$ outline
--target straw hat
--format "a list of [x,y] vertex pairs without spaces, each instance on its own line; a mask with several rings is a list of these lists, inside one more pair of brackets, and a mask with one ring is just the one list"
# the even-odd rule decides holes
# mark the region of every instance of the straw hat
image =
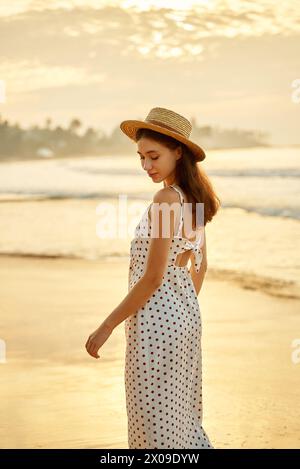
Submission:
[[168,109],[159,107],[156,107],[151,109],[149,113],[144,121],[136,120],[126,120],[121,122],[120,129],[130,138],[136,142],[136,133],[139,128],[150,129],[169,136],[185,144],[191,151],[195,157],[196,161],[202,161],[206,156],[204,150],[189,139],[192,128],[190,121],[181,115]]

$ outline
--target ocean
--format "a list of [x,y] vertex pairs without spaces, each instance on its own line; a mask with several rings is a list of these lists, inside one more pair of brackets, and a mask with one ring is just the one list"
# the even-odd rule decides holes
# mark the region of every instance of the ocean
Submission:
[[[122,258],[129,259],[130,243],[135,225],[156,191],[163,187],[163,183],[155,184],[141,168],[139,157],[134,150],[132,156],[97,156],[6,162],[0,164],[0,255],[46,257],[79,257],[91,260],[102,259],[109,262]],[[206,225],[208,274],[225,280],[236,281],[245,288],[259,289],[273,295],[299,299],[300,271],[300,183],[300,147],[258,147],[254,148],[207,151],[207,158],[200,164],[207,173],[221,202],[221,208],[211,222]]]

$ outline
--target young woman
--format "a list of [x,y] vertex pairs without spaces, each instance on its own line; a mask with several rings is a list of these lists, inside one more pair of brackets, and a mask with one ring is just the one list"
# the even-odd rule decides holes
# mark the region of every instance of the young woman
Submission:
[[[120,129],[136,143],[142,166],[155,183],[163,183],[163,187],[155,193],[152,203],[148,206],[136,228],[130,249],[130,261],[128,281],[128,294],[99,327],[88,338],[86,349],[91,356],[98,358],[98,351],[116,327],[125,320],[126,347],[125,374],[126,403],[128,422],[128,445],[130,449],[191,449],[214,448],[202,426],[202,367],[201,344],[201,314],[197,296],[200,291],[207,268],[205,225],[217,213],[220,203],[207,176],[197,163],[205,158],[204,150],[189,139],[192,128],[191,123],[184,117],[166,108],[153,108],[144,121],[129,120],[121,122]],[[203,215],[202,220],[198,219],[199,205]],[[187,265],[190,258],[190,270]]]

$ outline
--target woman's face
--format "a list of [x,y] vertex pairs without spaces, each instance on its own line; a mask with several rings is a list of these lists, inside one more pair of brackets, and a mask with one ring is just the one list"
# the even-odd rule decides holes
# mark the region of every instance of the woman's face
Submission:
[[168,184],[173,183],[175,172],[176,162],[181,156],[181,148],[179,147],[174,150],[170,150],[164,145],[146,137],[142,137],[137,143],[137,152],[140,158],[142,167],[152,179],[156,183],[164,181]]

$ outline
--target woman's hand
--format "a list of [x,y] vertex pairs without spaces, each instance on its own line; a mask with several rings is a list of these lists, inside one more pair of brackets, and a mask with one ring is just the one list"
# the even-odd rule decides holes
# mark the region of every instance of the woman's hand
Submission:
[[85,345],[87,351],[91,356],[95,358],[99,358],[98,352],[99,348],[103,345],[111,334],[113,330],[113,328],[106,323],[104,321],[89,337]]

